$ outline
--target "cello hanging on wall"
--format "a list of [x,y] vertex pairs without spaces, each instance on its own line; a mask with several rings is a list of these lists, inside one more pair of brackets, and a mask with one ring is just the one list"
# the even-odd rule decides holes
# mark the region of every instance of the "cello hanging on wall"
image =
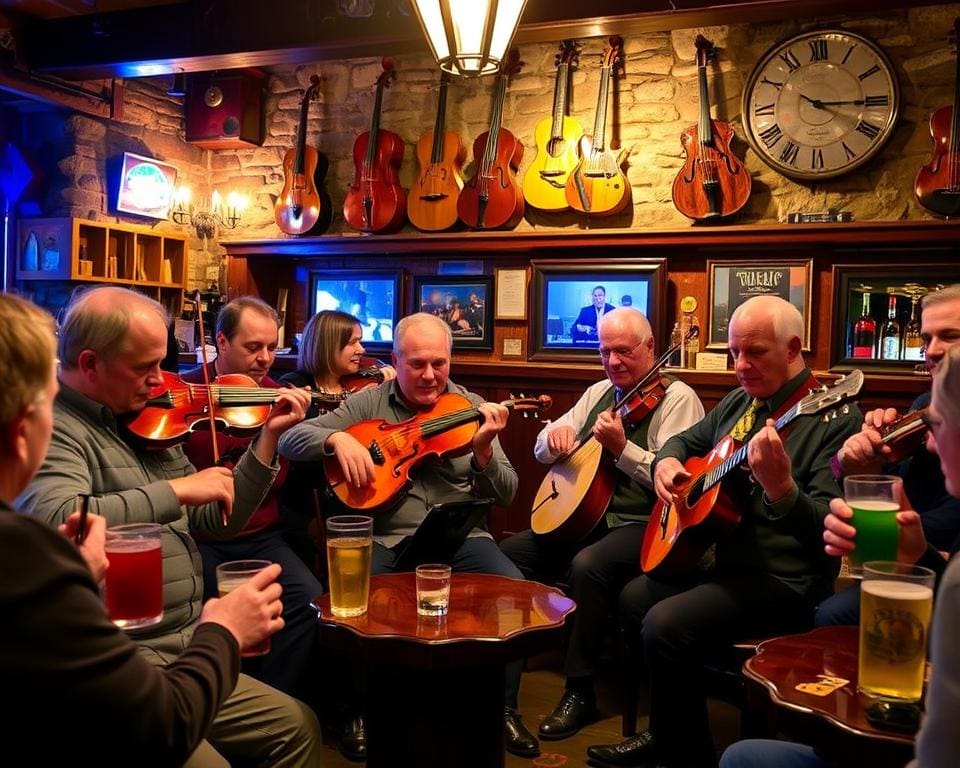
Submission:
[[350,227],[361,232],[376,233],[394,231],[402,226],[406,218],[406,191],[400,185],[398,173],[403,157],[405,146],[403,139],[396,133],[380,128],[380,120],[383,90],[388,87],[396,75],[393,59],[383,58],[382,63],[383,70],[377,79],[375,100],[370,130],[359,135],[354,143],[353,156],[356,172],[355,180],[346,196],[343,208],[344,218]]
[[[915,185],[915,194],[919,203],[928,210],[941,216],[950,217],[960,214],[960,111],[956,108],[960,100],[960,54],[957,55],[953,105],[942,106],[930,116],[929,127],[934,143],[933,154],[929,163],[919,170]],[[954,21],[953,39],[955,44],[960,44],[960,17]]]
[[680,136],[686,156],[685,164],[673,181],[672,196],[675,208],[687,217],[698,221],[726,217],[737,213],[749,199],[753,177],[731,150],[730,145],[734,132],[729,123],[711,119],[706,69],[709,61],[715,54],[714,45],[701,34],[695,40],[699,90],[699,124],[688,127]]

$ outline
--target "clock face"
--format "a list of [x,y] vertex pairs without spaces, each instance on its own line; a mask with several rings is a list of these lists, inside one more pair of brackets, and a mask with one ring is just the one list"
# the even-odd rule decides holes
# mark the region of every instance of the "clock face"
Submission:
[[778,44],[765,54],[753,72],[744,91],[742,116],[749,142],[766,163],[783,175],[806,180],[829,178],[840,175],[860,166],[876,154],[893,132],[899,109],[899,83],[889,60],[876,44],[859,35],[837,30],[822,30],[802,34]]

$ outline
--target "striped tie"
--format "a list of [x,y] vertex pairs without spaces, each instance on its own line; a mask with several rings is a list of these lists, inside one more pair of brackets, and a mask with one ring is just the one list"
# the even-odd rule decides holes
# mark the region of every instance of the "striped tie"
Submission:
[[743,441],[746,436],[750,433],[755,421],[756,413],[764,402],[758,398],[754,398],[746,410],[738,420],[729,434],[735,441]]

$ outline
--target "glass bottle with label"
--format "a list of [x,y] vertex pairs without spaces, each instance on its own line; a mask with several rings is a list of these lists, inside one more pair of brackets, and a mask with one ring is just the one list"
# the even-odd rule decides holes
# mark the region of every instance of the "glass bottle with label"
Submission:
[[681,364],[683,341],[683,334],[681,330],[679,321],[676,321],[670,336],[670,348],[676,348],[667,361],[667,367],[675,367],[679,368]]
[[870,292],[864,292],[861,314],[854,326],[854,330],[852,350],[852,357],[870,359],[874,358],[875,354],[876,332],[876,321],[870,316]]
[[888,298],[888,311],[887,320],[883,325],[881,333],[880,358],[884,360],[899,360],[901,343],[900,334],[900,325],[896,318],[896,296],[891,294]]
[[911,295],[911,309],[910,318],[904,329],[903,344],[903,359],[913,361],[924,361],[924,345],[920,334],[921,330],[921,326],[917,316],[917,306],[919,298],[917,295]]

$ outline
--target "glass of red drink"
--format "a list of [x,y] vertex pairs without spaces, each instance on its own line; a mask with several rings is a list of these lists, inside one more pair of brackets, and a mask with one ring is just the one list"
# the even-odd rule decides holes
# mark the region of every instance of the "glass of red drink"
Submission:
[[[259,571],[271,565],[271,561],[263,560],[240,560],[221,563],[216,568],[216,574],[219,597],[223,597],[244,584]],[[247,657],[261,656],[270,652],[272,640],[268,637],[262,641],[252,646],[241,649],[241,657]]]
[[122,629],[135,629],[150,626],[160,622],[163,616],[163,597],[161,525],[154,523],[134,523],[107,528],[105,549],[109,564],[105,578],[105,602],[108,613],[113,622]]

